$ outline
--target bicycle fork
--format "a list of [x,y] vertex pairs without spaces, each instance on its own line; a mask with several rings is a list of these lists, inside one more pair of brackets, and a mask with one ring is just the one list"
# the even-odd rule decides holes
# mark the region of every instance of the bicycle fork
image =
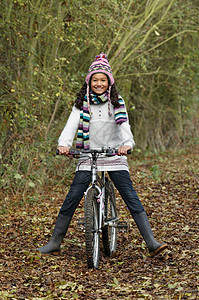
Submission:
[[98,211],[95,211],[95,214],[98,215],[98,232],[102,232],[102,224],[104,216],[104,210],[105,188],[105,172],[102,172],[102,177],[100,181],[101,187],[101,189],[97,184],[97,168],[95,160],[93,161],[92,170],[92,186],[93,188],[94,186],[98,193],[97,197],[97,201],[99,205],[97,206],[98,210],[97,208]]

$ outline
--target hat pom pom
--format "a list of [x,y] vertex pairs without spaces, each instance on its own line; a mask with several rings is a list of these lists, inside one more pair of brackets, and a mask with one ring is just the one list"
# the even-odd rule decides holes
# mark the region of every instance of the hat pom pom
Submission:
[[105,53],[101,53],[95,57],[95,61],[102,59],[106,59],[108,61],[107,55]]

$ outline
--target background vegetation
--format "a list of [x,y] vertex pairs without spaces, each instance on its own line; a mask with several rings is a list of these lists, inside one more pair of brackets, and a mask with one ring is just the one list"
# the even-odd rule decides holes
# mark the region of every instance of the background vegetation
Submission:
[[[45,184],[63,180],[63,169],[65,162],[59,162],[53,156],[59,135],[66,121],[77,92],[83,83],[89,66],[95,55],[103,51],[107,53],[111,64],[119,91],[126,100],[132,128],[138,149],[159,151],[179,147],[184,147],[198,141],[198,114],[199,110],[198,89],[198,75],[199,71],[198,60],[198,18],[199,12],[198,1],[172,0],[129,0],[125,1],[113,0],[92,1],[18,0],[2,0],[0,18],[1,25],[0,60],[1,61],[0,74],[1,95],[0,108],[1,185],[4,190],[16,192],[20,190],[24,192],[37,186],[37,190]],[[69,179],[73,168],[73,164],[71,161],[64,174]]]
[[[199,299],[198,278],[198,201],[199,105],[198,91],[199,83],[198,47],[199,43],[199,11],[198,0],[187,1],[183,0],[66,0],[0,0],[0,7],[0,206],[0,299],[7,299],[180,299]],[[166,241],[170,247],[161,255],[150,259],[145,245],[129,213],[120,197],[116,193],[120,219],[129,222],[129,231],[118,233],[118,249],[115,257],[109,258],[101,255],[100,270],[88,270],[86,264],[84,233],[78,226],[78,218],[83,216],[84,212],[82,200],[73,219],[63,244],[61,256],[42,257],[33,251],[49,239],[56,217],[72,179],[75,168],[75,161],[54,155],[59,135],[64,126],[74,101],[77,92],[84,82],[88,67],[96,55],[103,51],[107,53],[111,64],[118,89],[126,101],[132,129],[136,142],[136,147],[129,162],[130,172],[137,192],[146,210],[155,235],[159,241]]]

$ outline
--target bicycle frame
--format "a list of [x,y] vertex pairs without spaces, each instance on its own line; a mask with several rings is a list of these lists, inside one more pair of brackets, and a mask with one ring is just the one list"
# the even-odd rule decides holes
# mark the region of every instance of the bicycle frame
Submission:
[[[86,248],[87,260],[88,268],[99,268],[100,248],[100,235],[102,232],[102,238],[104,249],[105,255],[110,256],[116,251],[117,239],[118,215],[117,217],[116,201],[113,183],[105,175],[105,171],[101,171],[101,178],[98,174],[97,165],[98,154],[105,154],[106,156],[110,156],[117,155],[117,149],[112,148],[103,148],[100,150],[95,149],[89,150],[70,150],[69,154],[76,157],[82,154],[91,154],[91,173],[92,177],[91,182],[91,186],[86,190],[85,195],[85,213],[84,224],[85,232]],[[59,154],[59,151],[56,153]]]
[[[96,161],[97,163],[97,153],[90,153],[92,154],[91,173],[92,178],[91,185],[87,190],[86,193],[87,193],[89,189],[94,187],[98,192],[98,198],[97,202],[99,203],[99,226],[98,231],[101,232],[102,232],[102,228],[104,217],[104,211],[105,203],[104,205],[105,199],[105,171],[102,171],[101,174],[101,179],[99,175],[98,176],[97,166]],[[100,189],[99,185],[96,183],[99,182],[101,186],[101,188]],[[96,211],[95,213],[97,213]]]
[[[102,224],[104,219],[104,213],[105,193],[105,179],[106,181],[105,175],[105,171],[100,172],[102,173],[101,178],[98,174],[97,167],[97,154],[105,154],[108,156],[117,155],[118,149],[114,148],[108,148],[104,147],[100,150],[94,150],[96,149],[90,150],[70,150],[69,154],[74,156],[79,155],[83,153],[89,153],[92,155],[91,166],[92,180],[92,184],[87,190],[85,193],[86,196],[86,194],[90,188],[95,187],[97,191],[98,189],[99,195],[99,227],[98,229],[101,233],[102,229],[102,225],[114,226],[115,226],[113,222],[120,220],[117,218],[113,220],[106,222]],[[128,150],[126,154],[130,154],[132,150]],[[98,181],[101,185],[101,189],[97,183]],[[59,155],[59,150],[57,150],[56,154]]]

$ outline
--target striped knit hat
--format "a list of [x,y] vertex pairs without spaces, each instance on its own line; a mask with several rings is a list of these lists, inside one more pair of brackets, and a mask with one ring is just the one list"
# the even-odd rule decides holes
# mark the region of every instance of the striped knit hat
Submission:
[[95,61],[93,62],[89,68],[88,73],[86,79],[86,83],[89,84],[90,82],[90,80],[93,74],[98,73],[103,73],[107,75],[110,81],[111,85],[115,84],[114,83],[114,79],[112,73],[111,67],[109,64],[107,57],[103,52],[95,57]]

